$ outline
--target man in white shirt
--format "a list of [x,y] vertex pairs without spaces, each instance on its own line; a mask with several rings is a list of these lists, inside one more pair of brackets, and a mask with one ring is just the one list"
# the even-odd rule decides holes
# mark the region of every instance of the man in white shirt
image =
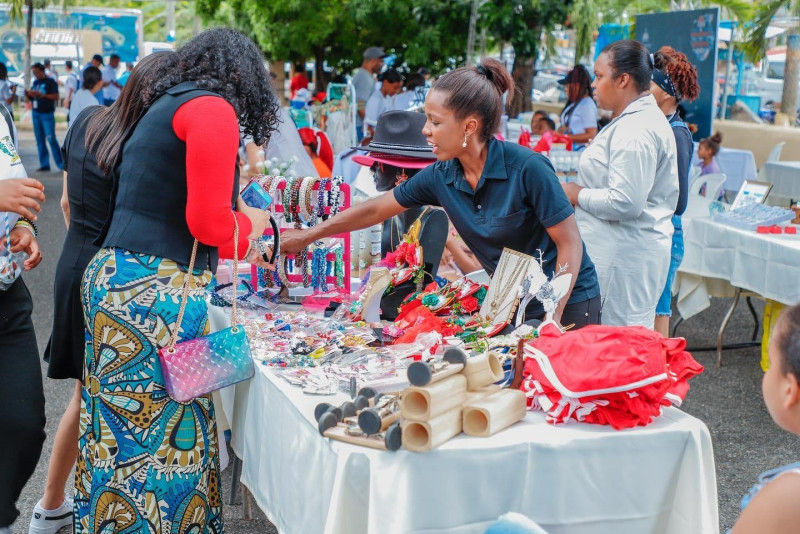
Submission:
[[82,88],[76,92],[73,98],[72,104],[69,109],[68,121],[71,126],[75,120],[85,108],[99,104],[95,96],[103,87],[102,73],[96,67],[90,66],[84,72],[84,78]]
[[68,60],[64,63],[67,77],[64,83],[66,94],[64,101],[64,107],[68,109],[70,108],[70,104],[74,95],[78,91],[79,85],[78,78],[74,71],[72,61]]
[[374,75],[379,73],[383,67],[385,54],[382,48],[378,47],[369,47],[364,51],[362,64],[352,79],[352,83],[355,89],[358,109],[357,122],[356,124],[359,142],[363,137],[363,121],[366,111],[366,104],[375,90],[375,86]]
[[364,138],[371,138],[374,134],[374,129],[381,114],[394,109],[393,104],[393,97],[400,92],[403,84],[403,77],[394,69],[389,69],[378,76],[382,86],[379,91],[374,91],[367,102],[363,124],[365,129]]
[[104,105],[109,106],[114,103],[119,96],[121,90],[121,86],[118,82],[116,72],[120,62],[120,58],[117,54],[112,54],[109,59],[109,64],[105,66],[102,72],[103,86],[104,84],[103,95],[103,101]]

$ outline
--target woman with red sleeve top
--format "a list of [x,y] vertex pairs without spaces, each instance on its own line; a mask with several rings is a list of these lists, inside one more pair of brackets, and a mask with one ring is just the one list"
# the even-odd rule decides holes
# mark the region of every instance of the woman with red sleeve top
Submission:
[[[236,246],[239,257],[264,265],[256,242],[268,224],[268,215],[238,202],[238,143],[240,130],[262,146],[276,125],[277,102],[259,51],[248,38],[232,30],[217,28],[198,35],[168,58],[164,76],[155,84],[153,101],[121,148],[120,164],[115,168],[115,197],[102,248],[90,263],[83,278],[82,297],[87,334],[79,438],[80,456],[76,471],[75,532],[126,531],[184,532],[186,524],[203,533],[223,533],[217,436],[213,405],[210,395],[185,403],[175,401],[167,394],[157,352],[167,345],[176,324],[186,277],[190,276],[190,290],[178,338],[179,343],[208,333],[205,291],[219,258],[231,258]],[[193,272],[187,272],[195,239],[199,242]],[[234,228],[238,222],[239,240],[234,244]]]

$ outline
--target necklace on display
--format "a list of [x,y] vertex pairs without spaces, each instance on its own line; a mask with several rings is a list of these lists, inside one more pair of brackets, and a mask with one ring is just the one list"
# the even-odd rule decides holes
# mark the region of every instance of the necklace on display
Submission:
[[[498,280],[498,290],[493,296],[493,298],[490,304],[493,313],[495,312],[498,304],[503,302],[505,298],[513,288],[515,282],[528,262],[521,258],[513,269],[511,275],[508,279],[504,281],[504,276],[509,260],[503,264]],[[500,289],[500,284],[504,284],[502,289]],[[503,295],[500,298],[499,295]]]

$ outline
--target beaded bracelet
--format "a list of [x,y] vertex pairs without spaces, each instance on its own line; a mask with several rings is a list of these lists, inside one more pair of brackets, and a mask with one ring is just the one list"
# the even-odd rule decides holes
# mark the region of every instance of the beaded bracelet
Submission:
[[282,193],[282,202],[284,209],[284,217],[286,221],[290,223],[293,222],[293,215],[291,209],[291,192],[294,182],[297,179],[289,177],[284,179],[285,182],[285,186]]
[[38,229],[33,221],[25,217],[19,217],[14,227],[25,227],[33,234],[34,238],[38,236]]
[[311,197],[313,184],[316,179],[312,177],[306,177],[302,178],[300,191],[298,197],[298,209],[304,221],[313,225],[312,219],[312,215],[314,211],[311,205]]
[[343,176],[336,176],[332,178],[331,187],[329,199],[329,204],[331,208],[330,215],[333,216],[339,213],[341,205],[341,186],[343,182]]
[[323,222],[328,219],[328,215],[326,214],[324,209],[326,204],[325,200],[326,200],[328,185],[332,181],[328,178],[323,178],[320,182],[318,194],[317,209],[317,216],[322,218]]
[[317,221],[317,214],[314,204],[313,206],[312,196],[314,192],[313,188],[320,180],[314,177],[310,177],[308,180],[308,185],[306,189],[305,194],[303,197],[304,202],[303,206],[304,212],[307,216],[308,223],[311,225],[315,225]]
[[277,270],[278,276],[283,286],[289,288],[294,288],[300,285],[290,282],[287,276],[286,271],[286,265],[289,260],[289,256],[284,256],[281,261],[276,262],[277,266]]
[[267,189],[269,194],[273,200],[273,206],[278,203],[279,185],[286,180],[281,177],[269,177],[272,178]]
[[300,190],[303,182],[302,178],[297,178],[292,185],[291,204],[291,208],[293,211],[294,224],[296,229],[301,229],[300,208]]

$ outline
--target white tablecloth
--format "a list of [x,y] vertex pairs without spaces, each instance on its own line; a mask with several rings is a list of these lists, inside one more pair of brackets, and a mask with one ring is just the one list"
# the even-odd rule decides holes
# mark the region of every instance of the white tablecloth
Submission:
[[765,179],[774,185],[770,194],[776,194],[796,199],[800,199],[800,161],[780,161],[765,163]]
[[752,291],[766,298],[790,305],[800,302],[800,236],[763,234],[739,229],[713,222],[707,213],[707,203],[699,197],[690,199],[689,208],[683,218],[684,226],[685,255],[676,278],[675,291],[678,295],[677,306],[682,317],[689,318],[709,307],[709,296],[732,297],[734,287]]
[[346,398],[308,397],[275,376],[269,368],[259,365],[254,379],[223,394],[224,411],[233,423],[233,447],[243,461],[242,482],[251,490],[258,505],[283,534],[375,534],[455,534],[482,533],[498,515],[515,510],[535,520],[551,534],[718,533],[717,493],[712,444],[704,423],[672,407],[648,427],[618,432],[608,427],[580,424],[554,427],[545,423],[543,414],[530,412],[524,421],[489,439],[461,436],[428,454],[376,451],[320,438],[313,420],[313,407],[319,402],[339,403]]
[[[755,160],[752,151],[746,150],[721,147],[720,151],[716,157],[721,171],[726,174],[726,181],[723,188],[727,191],[737,192],[745,180],[753,181],[757,179],[757,170]],[[692,163],[694,167],[699,163],[699,159],[697,155],[697,143],[695,147]]]

